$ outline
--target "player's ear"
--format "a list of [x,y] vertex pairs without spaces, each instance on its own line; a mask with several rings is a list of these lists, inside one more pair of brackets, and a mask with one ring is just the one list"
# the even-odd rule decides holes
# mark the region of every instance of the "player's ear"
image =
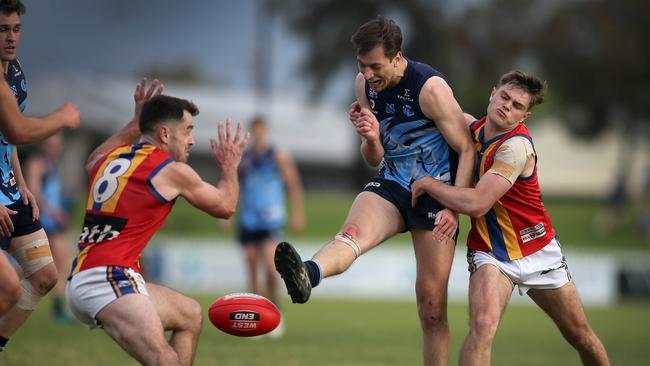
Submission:
[[168,144],[171,138],[171,129],[166,125],[161,125],[158,130],[158,136],[160,141],[165,144]]

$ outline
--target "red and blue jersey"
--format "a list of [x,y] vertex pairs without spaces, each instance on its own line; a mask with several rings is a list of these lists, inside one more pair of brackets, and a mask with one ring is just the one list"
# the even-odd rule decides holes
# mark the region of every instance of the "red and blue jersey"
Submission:
[[[476,219],[472,218],[472,226],[468,236],[467,244],[469,249],[481,251],[491,252],[500,260],[506,261],[518,259],[532,254],[541,249],[551,241],[555,235],[550,218],[543,205],[537,173],[537,166],[529,177],[519,177],[512,186],[493,206],[486,214]],[[532,139],[525,124],[521,123],[511,131],[486,141],[483,138],[486,119],[484,118],[470,125],[472,139],[478,153],[476,176],[477,181],[492,167],[495,155],[501,145],[507,140],[515,136],[521,136],[531,141],[532,145]]]
[[79,252],[72,266],[72,275],[82,270],[98,266],[119,266],[132,268],[139,272],[139,260],[142,252],[150,239],[167,217],[176,200],[168,201],[152,185],[151,180],[159,171],[173,160],[168,153],[149,144],[141,143],[134,145],[127,145],[116,148],[97,162],[90,173],[89,189],[84,222],[78,245]]

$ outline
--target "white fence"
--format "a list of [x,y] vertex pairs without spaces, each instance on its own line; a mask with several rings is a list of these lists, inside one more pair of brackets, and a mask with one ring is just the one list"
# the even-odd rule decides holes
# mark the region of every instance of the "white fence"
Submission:
[[[179,243],[170,239],[160,239],[154,249],[149,251],[147,257],[156,280],[181,291],[213,293],[217,297],[229,292],[246,291],[246,275],[240,245],[233,242],[195,241]],[[415,261],[412,249],[408,246],[397,246],[390,242],[385,243],[359,258],[347,272],[339,276],[327,279],[311,294],[315,297],[414,299]],[[618,295],[616,278],[620,264],[619,259],[610,255],[590,252],[577,252],[567,251],[566,255],[569,267],[584,303],[602,305],[614,302]],[[449,301],[467,301],[468,274],[464,246],[459,246],[456,252],[449,282]],[[320,243],[295,243],[303,258],[310,258],[320,246]],[[520,303],[533,303],[526,297],[520,297],[515,290],[512,301]]]

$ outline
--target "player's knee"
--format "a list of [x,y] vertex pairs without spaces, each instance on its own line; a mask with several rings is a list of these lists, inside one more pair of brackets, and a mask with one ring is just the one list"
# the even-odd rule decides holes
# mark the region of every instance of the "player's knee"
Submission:
[[58,272],[55,265],[51,263],[42,268],[28,278],[36,292],[41,295],[45,295],[55,287],[58,281]]
[[588,324],[582,324],[577,326],[569,331],[564,333],[567,340],[572,346],[578,350],[589,350],[595,347],[599,342],[595,334],[591,328]]
[[434,331],[447,328],[448,324],[446,308],[446,304],[439,301],[434,301],[430,299],[424,299],[418,298],[418,313],[423,331]]
[[485,341],[491,341],[495,337],[496,333],[499,323],[499,319],[493,316],[485,314],[481,314],[476,316],[475,316],[470,319],[470,333],[476,338]]
[[357,225],[353,224],[345,224],[341,231],[335,235],[335,241],[344,244],[351,249],[354,253],[356,259],[362,254],[362,250],[358,242],[359,233],[359,229]]
[[56,284],[58,280],[58,273],[50,250],[49,241],[45,238],[41,238],[20,247],[11,252],[12,255],[23,270],[24,277],[30,280],[35,290],[42,295],[47,294]]
[[203,314],[201,306],[197,301],[191,298],[186,298],[182,308],[183,324],[185,324],[185,328],[193,333],[199,334],[201,329],[203,318]]

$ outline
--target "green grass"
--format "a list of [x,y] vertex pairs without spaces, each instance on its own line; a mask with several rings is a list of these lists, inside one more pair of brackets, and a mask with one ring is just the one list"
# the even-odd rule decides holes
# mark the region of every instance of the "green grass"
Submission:
[[[594,219],[602,209],[602,204],[595,200],[581,200],[561,198],[545,198],[545,205],[550,215],[563,247],[571,249],[584,249],[617,250],[621,249],[646,250],[650,247],[650,238],[644,238],[638,225],[639,211],[631,207],[624,210],[621,214],[616,225],[608,235],[598,235],[593,231]],[[290,240],[313,240],[327,241],[339,230],[355,197],[354,193],[309,192],[306,196],[305,210],[307,225],[306,230],[300,234],[287,233]],[[179,199],[161,232],[162,235],[188,235],[208,237],[234,238],[234,222],[228,230],[221,230],[216,220],[192,207],[184,199]],[[461,226],[460,243],[464,243],[470,223],[466,216],[461,215]],[[409,243],[409,236],[403,235],[397,238],[396,242]]]
[[[304,365],[314,366],[337,365],[346,366],[421,365],[420,331],[414,303],[373,300],[358,301],[325,300],[317,299],[305,305],[284,304],[283,312],[286,322],[286,335],[280,339],[250,339],[233,337],[220,332],[206,320],[200,340],[195,365],[247,366]],[[42,365],[98,365],[138,365],[100,330],[90,331],[78,324],[60,324],[49,319],[48,303],[42,305],[11,340],[6,352],[0,353],[0,365],[17,366]],[[579,361],[576,353],[563,339],[551,321],[538,308],[531,306],[512,306],[506,312],[494,344],[493,365],[578,365]],[[588,317],[607,348],[613,365],[647,365],[648,354],[647,343],[650,338],[650,306],[646,303],[624,303],[611,307],[587,308]],[[450,304],[449,317],[452,333],[452,365],[457,363],[458,351],[467,329],[467,309],[465,304]],[[212,298],[201,296],[200,300],[206,310]]]

